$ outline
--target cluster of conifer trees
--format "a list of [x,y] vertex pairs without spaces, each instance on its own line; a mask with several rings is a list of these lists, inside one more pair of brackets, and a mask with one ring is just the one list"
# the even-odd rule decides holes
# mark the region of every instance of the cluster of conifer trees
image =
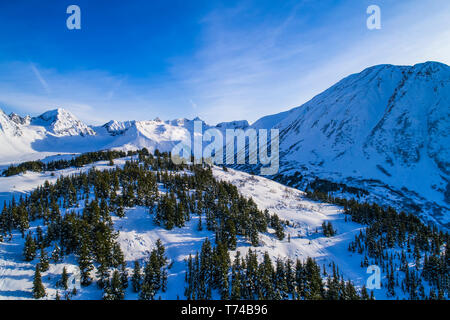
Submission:
[[[113,159],[121,158],[128,156],[136,155],[136,152],[132,151],[125,152],[123,151],[108,150],[106,151],[90,152],[82,154],[69,160],[65,160],[63,159],[50,161],[46,163],[39,161],[29,161],[21,163],[17,165],[10,165],[7,169],[3,170],[2,175],[7,177],[30,171],[38,172],[49,171],[54,171],[64,169],[71,167],[79,167],[99,161],[109,161],[113,164]],[[139,152],[145,153],[146,148]]]
[[[355,237],[349,248],[353,252],[364,254],[362,265],[377,264],[386,274],[386,285],[389,295],[396,297],[400,291],[411,299],[431,299],[448,297],[450,286],[450,260],[448,244],[449,235],[440,231],[435,227],[426,226],[416,216],[408,215],[403,212],[397,213],[391,206],[385,209],[375,204],[359,203],[350,200],[345,206],[345,213],[350,215],[353,221],[366,224],[367,228]],[[429,285],[428,291],[424,288]]]
[[185,295],[188,300],[206,300],[216,298],[238,300],[280,300],[284,299],[315,300],[325,299],[330,300],[347,300],[372,299],[364,286],[358,293],[351,281],[344,281],[336,266],[332,265],[332,274],[328,275],[324,267],[323,271],[313,259],[309,258],[304,262],[297,259],[295,263],[290,259],[285,260],[277,259],[274,263],[267,252],[264,253],[262,262],[258,262],[258,257],[256,251],[249,250],[245,257],[241,257],[238,250],[232,263],[225,244],[219,243],[214,248],[207,238],[203,244],[200,252],[193,257],[189,256],[187,264]]
[[168,260],[165,254],[165,248],[159,238],[156,243],[156,248],[153,249],[142,271],[139,261],[135,261],[132,278],[132,285],[133,291],[138,293],[141,300],[153,300],[155,295],[160,291],[165,292],[167,288],[167,283],[168,265],[167,267]]
[[[229,250],[236,247],[237,236],[242,236],[248,239],[255,246],[259,244],[258,232],[266,232],[268,226],[273,227],[277,231],[277,235],[280,239],[284,238],[283,223],[276,215],[270,215],[267,210],[263,212],[257,208],[255,202],[240,195],[237,188],[231,184],[223,181],[218,181],[214,178],[210,167],[192,166],[188,170],[194,174],[171,174],[167,172],[158,175],[157,180],[161,182],[167,192],[156,200],[156,206],[152,207],[156,223],[170,230],[175,226],[182,227],[190,218],[191,213],[197,214],[199,218],[198,230],[206,229],[214,232],[217,241],[225,244]],[[201,220],[203,215],[206,221]]]
[[382,207],[376,204],[334,197],[328,193],[322,191],[334,188],[325,188],[322,181],[321,190],[308,190],[307,194],[310,198],[335,204],[344,207],[344,212],[353,221],[367,226],[349,245],[349,251],[356,252],[363,255],[361,266],[378,265],[385,276],[385,280],[381,284],[387,288],[388,294],[392,297],[405,297],[409,299],[449,299],[450,275],[449,234],[431,225],[425,225],[417,216],[403,212],[398,212],[392,207]]
[[[135,153],[136,158],[126,162],[124,166],[102,171],[94,169],[68,176],[59,177],[54,184],[46,182],[28,195],[17,200],[13,198],[9,204],[5,203],[0,216],[0,241],[11,240],[13,230],[18,229],[26,239],[23,251],[25,261],[38,261],[35,276],[36,286],[35,298],[41,298],[44,293],[40,273],[48,270],[50,261],[57,263],[61,261],[65,255],[76,254],[82,286],[89,286],[95,278],[97,286],[104,290],[104,299],[121,299],[128,284],[128,275],[123,253],[116,240],[118,235],[114,230],[111,213],[123,218],[126,207],[145,206],[158,224],[168,229],[182,226],[191,218],[191,214],[199,215],[199,229],[206,228],[214,232],[217,241],[225,245],[224,250],[236,248],[237,235],[245,237],[254,245],[259,245],[258,233],[267,231],[268,225],[276,230],[277,237],[284,238],[283,223],[277,216],[259,210],[253,200],[241,196],[234,185],[214,179],[210,167],[198,165],[174,165],[168,154],[156,152],[154,157],[146,149]],[[165,258],[161,256],[162,244],[158,243],[156,253],[152,253],[144,268],[141,280],[136,268],[134,288],[142,299],[152,299],[159,290],[164,291],[166,284]],[[37,227],[34,232],[29,230],[30,222],[42,219],[42,226]],[[103,151],[96,155],[89,154],[86,159],[98,159],[104,156]],[[47,251],[52,253],[49,258]]]
[[[214,179],[210,166],[174,164],[167,153],[155,152],[154,157],[145,149],[133,153],[115,153],[101,152],[82,155],[73,163],[51,164],[56,168],[69,165],[80,166],[87,163],[128,155],[136,156],[122,167],[100,171],[95,169],[60,178],[53,184],[46,182],[28,195],[4,204],[0,217],[0,241],[11,240],[13,230],[19,230],[25,239],[23,254],[25,261],[36,261],[33,295],[37,298],[45,296],[40,273],[47,271],[51,262],[60,262],[65,255],[74,254],[79,266],[82,286],[87,286],[93,282],[104,291],[103,299],[123,299],[129,278],[123,253],[116,240],[118,234],[114,231],[111,213],[123,218],[128,207],[145,206],[159,225],[168,229],[184,226],[193,214],[199,216],[197,228],[211,230],[215,236],[215,248],[208,239],[203,245],[201,252],[187,260],[186,287],[185,295],[189,299],[209,299],[217,295],[225,299],[369,299],[365,287],[358,293],[350,282],[345,282],[335,266],[331,275],[327,275],[325,269],[321,272],[315,261],[309,258],[306,262],[286,260],[272,261],[267,253],[259,263],[255,252],[250,250],[245,257],[236,256],[232,263],[227,250],[235,250],[238,235],[245,238],[254,246],[259,246],[259,232],[266,232],[268,227],[275,229],[276,237],[281,240],[285,237],[283,221],[266,211],[259,210],[253,200],[241,196],[234,185]],[[394,298],[402,292],[412,299],[449,298],[450,266],[448,248],[449,236],[433,227],[424,225],[417,217],[373,204],[337,198],[318,190],[308,190],[309,197],[343,206],[345,214],[353,221],[366,226],[349,246],[349,250],[364,255],[360,266],[379,265],[386,276],[382,284]],[[157,293],[166,289],[168,268],[163,246],[159,241],[142,268],[137,260],[131,277],[133,289],[141,299],[153,299]],[[322,226],[324,236],[333,236],[336,231],[329,222]],[[64,270],[59,283],[62,291],[67,290],[67,270]],[[33,231],[29,231],[30,221],[41,220],[42,224]],[[324,190],[324,182],[320,180],[320,188]]]
[[332,237],[333,236],[337,233],[337,230],[334,229],[332,223],[328,221],[329,222],[325,222],[325,220],[322,224],[322,229],[324,236],[328,237]]

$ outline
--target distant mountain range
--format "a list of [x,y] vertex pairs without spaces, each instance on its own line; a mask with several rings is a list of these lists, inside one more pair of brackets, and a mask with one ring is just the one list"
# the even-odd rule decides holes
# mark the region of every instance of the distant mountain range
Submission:
[[[212,127],[204,123],[204,128],[216,128],[222,131],[226,129],[275,128],[280,129],[280,174],[273,178],[282,179],[301,189],[317,177],[369,190],[368,200],[382,200],[389,204],[407,208],[426,218],[448,228],[450,224],[449,210],[450,200],[450,67],[437,61],[410,66],[378,65],[347,77],[306,103],[289,111],[263,117],[251,125],[246,121],[225,122]],[[111,121],[102,126],[88,126],[64,109],[57,109],[33,118],[0,112],[0,163],[17,162],[58,153],[72,153],[111,148],[132,149],[146,147],[151,151],[155,150],[168,151],[177,143],[192,133],[194,120],[180,119],[169,121],[154,120],[146,121]],[[252,167],[244,166],[240,169],[252,171]],[[303,179],[289,179],[301,175]]]
[[62,108],[48,111],[37,117],[23,116],[12,113],[7,115],[0,109],[0,142],[2,146],[0,153],[0,163],[20,162],[24,160],[40,159],[44,156],[59,153],[74,153],[114,148],[128,150],[146,147],[152,152],[158,149],[162,151],[170,151],[174,145],[188,136],[194,131],[194,121],[202,121],[204,130],[211,128],[216,128],[222,132],[228,129],[246,129],[250,124],[246,121],[221,122],[215,126],[209,126],[198,118],[190,120],[186,119],[179,119],[168,121],[163,121],[159,119],[142,121],[117,121],[113,120],[101,126],[90,126],[77,119],[73,114]]

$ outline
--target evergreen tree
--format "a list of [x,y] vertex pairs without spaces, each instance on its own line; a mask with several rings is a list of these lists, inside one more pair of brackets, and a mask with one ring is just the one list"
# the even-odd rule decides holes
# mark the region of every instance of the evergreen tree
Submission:
[[91,253],[89,249],[86,237],[83,237],[82,240],[79,256],[78,261],[80,271],[81,281],[81,285],[86,286],[90,284],[92,280],[90,274],[94,267],[92,261]]
[[64,265],[61,277],[61,283],[62,287],[66,290],[68,289],[68,280],[69,278],[66,267]]
[[134,267],[132,277],[132,287],[134,292],[139,292],[141,288],[142,276],[141,272],[141,268],[138,261],[136,260],[134,263]]
[[124,290],[121,279],[120,274],[117,270],[114,270],[111,281],[110,281],[108,285],[106,286],[105,291],[103,298],[105,300],[123,300],[124,298]]
[[39,264],[37,264],[35,270],[32,292],[35,299],[39,299],[45,296],[46,294],[44,286],[42,282],[40,271],[40,267]]
[[31,234],[32,233],[28,233],[26,237],[26,239],[23,253],[25,261],[31,261],[35,258],[36,254],[36,244]]
[[54,263],[57,263],[61,261],[61,251],[58,245],[56,244],[55,243],[55,247],[53,251],[52,252],[51,258]]
[[40,271],[44,272],[48,270],[49,268],[49,259],[46,252],[44,248],[41,248],[40,256],[40,260],[39,264],[40,268]]

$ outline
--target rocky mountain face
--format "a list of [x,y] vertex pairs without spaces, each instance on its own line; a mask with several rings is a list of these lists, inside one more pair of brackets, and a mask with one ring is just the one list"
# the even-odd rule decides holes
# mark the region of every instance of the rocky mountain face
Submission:
[[31,124],[35,126],[40,126],[45,127],[47,132],[54,135],[59,136],[76,136],[95,135],[95,131],[91,128],[79,120],[71,113],[62,108],[58,108],[58,109],[45,112],[39,116],[31,119]]
[[22,133],[20,129],[20,126],[23,118],[20,117],[14,114],[12,114],[9,116],[5,114],[1,109],[0,111],[0,134],[12,136],[20,136]]

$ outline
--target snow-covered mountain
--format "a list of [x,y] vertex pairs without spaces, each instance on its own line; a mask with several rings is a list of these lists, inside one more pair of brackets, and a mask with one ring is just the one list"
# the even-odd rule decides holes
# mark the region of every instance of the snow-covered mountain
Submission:
[[403,199],[424,200],[426,206],[440,223],[449,225],[448,209],[450,202],[450,66],[435,62],[428,62],[411,66],[380,65],[369,68],[357,74],[350,75],[303,105],[286,112],[264,117],[256,122],[254,126],[267,128],[274,127],[280,129],[280,172],[285,176],[292,176],[297,172],[303,175],[312,175],[365,188],[371,187],[386,190],[391,189],[393,195],[401,195]]
[[196,118],[191,120],[183,118],[165,121],[159,119],[149,120],[118,121],[112,120],[101,126],[90,126],[77,119],[75,115],[64,109],[60,108],[55,110],[48,111],[37,117],[21,116],[14,113],[7,115],[0,109],[0,141],[2,145],[0,152],[0,163],[5,165],[9,163],[38,159],[54,154],[65,153],[75,153],[108,149],[132,150],[146,148],[152,152],[157,149],[161,151],[170,151],[176,144],[193,136],[194,126],[194,121],[202,121],[202,130],[215,127],[223,133],[227,129],[245,129],[250,126],[246,120],[219,123],[217,126],[210,126],[200,119]]
[[[370,200],[378,202],[385,201],[389,204],[430,217],[435,222],[448,227],[450,222],[449,146],[450,142],[450,67],[435,61],[411,66],[378,65],[347,77],[303,105],[288,111],[263,117],[250,126],[246,120],[220,123],[213,127],[203,122],[203,129],[216,128],[225,133],[226,129],[248,129],[278,128],[280,132],[280,175],[282,179],[303,176],[301,180],[291,180],[290,185],[303,189],[315,176],[370,191]],[[145,147],[151,150],[170,151],[175,144],[192,136],[195,120],[181,119],[163,121],[159,119],[143,121],[112,121],[97,127],[88,126],[64,109],[57,109],[33,118],[0,112],[0,164],[36,159],[60,153],[75,153],[105,149],[116,149],[131,150]],[[254,172],[255,168],[241,167]]]
[[[37,117],[31,119],[31,124],[35,126],[41,126],[45,128],[47,132],[56,136],[74,136],[78,135],[82,136],[89,135],[95,135],[94,130],[76,118],[73,114],[62,108],[59,108],[55,110],[48,111]],[[13,119],[14,115],[10,118]]]

